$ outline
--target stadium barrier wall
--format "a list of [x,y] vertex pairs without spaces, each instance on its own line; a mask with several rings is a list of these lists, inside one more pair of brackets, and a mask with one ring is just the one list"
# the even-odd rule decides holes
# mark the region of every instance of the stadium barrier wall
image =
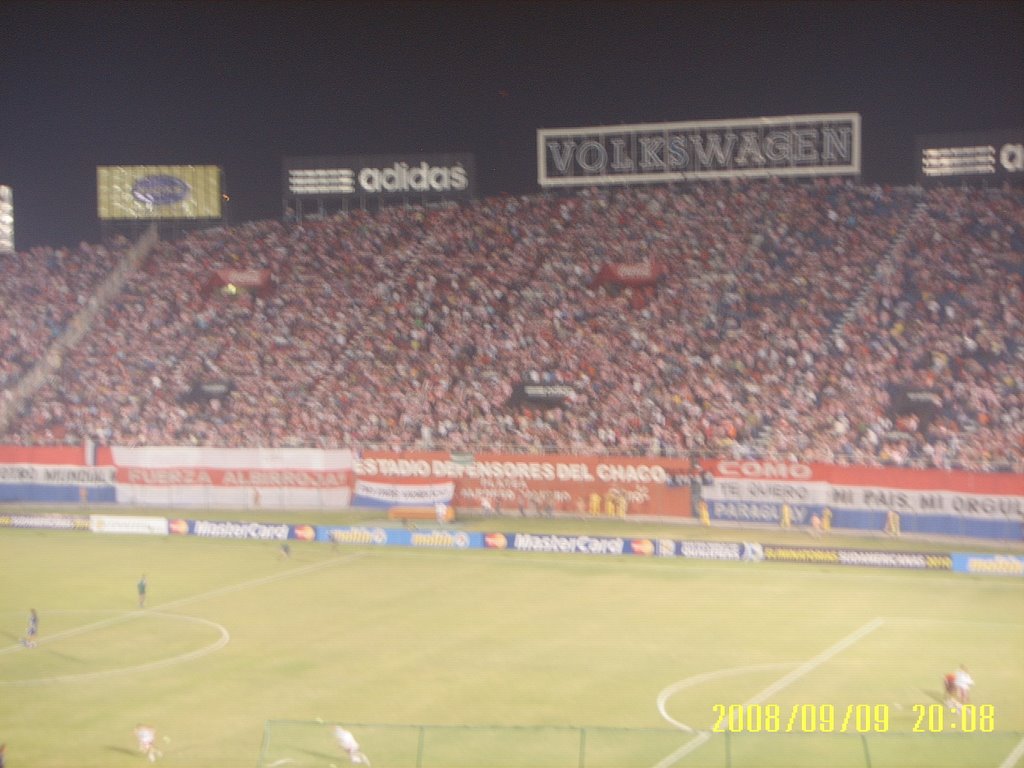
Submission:
[[872,550],[811,545],[803,546],[768,544],[757,542],[729,542],[633,537],[464,531],[441,528],[414,529],[361,525],[346,526],[206,520],[133,515],[70,515],[49,513],[0,515],[0,527],[51,530],[83,530],[101,534],[184,536],[242,540],[327,542],[333,545],[386,546],[454,550],[478,549],[535,553],[574,554],[598,556],[629,556],[746,562],[780,562],[902,569],[950,571],[973,574],[1024,577],[1024,557],[1016,555]]
[[141,447],[0,447],[0,501],[39,503],[114,503],[136,506],[260,509],[343,509],[357,502],[368,507],[444,503],[457,507],[622,516],[690,517],[693,513],[693,489],[706,504],[709,518],[732,523],[780,525],[784,508],[794,525],[808,525],[814,516],[829,517],[832,527],[857,530],[882,530],[889,510],[900,514],[902,532],[1010,540],[1024,540],[1024,474],[836,466],[787,462],[714,459],[695,467],[683,458],[397,452],[301,449],[229,449],[165,446]]

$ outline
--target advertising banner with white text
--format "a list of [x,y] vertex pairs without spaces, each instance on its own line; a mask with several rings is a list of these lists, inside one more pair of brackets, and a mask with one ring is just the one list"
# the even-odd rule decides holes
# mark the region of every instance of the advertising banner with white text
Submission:
[[520,510],[527,512],[573,512],[578,514],[691,516],[690,463],[688,459],[651,457],[605,457],[482,453],[472,455],[441,452],[405,452],[363,451],[355,463],[354,472],[357,480],[384,483],[399,481],[454,481],[453,505],[457,507]]
[[740,119],[547,129],[537,130],[538,183],[542,188],[769,177],[858,175],[860,171],[860,116],[857,112]]
[[115,480],[112,468],[88,465],[85,451],[79,446],[0,446],[0,502],[71,503],[97,502],[110,503],[115,501]]
[[791,462],[719,460],[702,461],[706,481],[701,490],[712,518],[740,522],[780,524],[784,504],[794,525],[808,524],[813,515],[821,515],[826,508],[834,515],[834,527],[883,528],[885,514],[892,511],[902,516],[902,531],[1020,539],[1024,525],[1024,476],[1015,474],[879,467],[850,467]]
[[134,448],[100,448],[97,462],[111,464],[115,467],[117,501],[124,504],[256,508],[348,508],[351,497],[352,452],[345,450],[290,449],[239,449],[167,446]]

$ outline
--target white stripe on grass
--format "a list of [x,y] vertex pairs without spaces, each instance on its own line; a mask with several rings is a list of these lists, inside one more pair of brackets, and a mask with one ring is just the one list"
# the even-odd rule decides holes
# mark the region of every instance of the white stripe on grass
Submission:
[[798,662],[784,662],[780,663],[768,663],[750,666],[727,668],[703,673],[684,679],[669,686],[660,693],[657,700],[657,705],[660,713],[665,720],[674,726],[686,732],[695,732],[695,729],[674,719],[667,713],[666,706],[669,699],[679,692],[686,689],[712,680],[754,672],[793,667]]
[[[828,661],[880,627],[885,621],[881,618],[875,618],[781,678],[747,700],[744,706],[761,703]],[[659,695],[659,709],[666,720],[682,730],[694,733],[694,729],[668,717],[663,707],[668,697],[662,698],[666,691],[674,692],[715,677],[773,667],[790,666],[790,664],[778,664],[727,669],[698,675],[671,686]],[[711,731],[700,730],[696,737],[657,763],[653,768],[669,768],[700,747],[711,738]]]
[[[363,553],[353,553],[247,581],[221,587],[205,592],[181,598],[154,606],[163,611],[176,608],[210,598],[232,593],[319,570],[338,563],[360,557]],[[91,631],[131,620],[145,615],[153,609],[138,609],[138,610],[40,637],[36,640],[36,645],[43,645],[61,639],[87,633]],[[6,654],[25,649],[20,643],[0,649],[0,655]]]
[[745,702],[745,705],[760,704],[805,675],[831,659],[864,637],[880,627],[884,622],[882,618],[875,618],[853,633],[798,667],[787,675],[766,688]]
[[1004,761],[1000,764],[999,768],[1014,768],[1024,755],[1024,738],[1022,738]]
[[[205,625],[217,630],[220,637],[212,643],[201,648],[174,656],[131,666],[117,667],[98,671],[10,681],[0,680],[0,686],[30,686],[96,679],[102,677],[130,672],[135,673],[163,668],[198,659],[220,650],[230,642],[230,634],[223,625],[206,619],[180,614],[171,614],[154,611],[147,611],[142,615],[155,616]],[[136,611],[133,615],[139,615]]]

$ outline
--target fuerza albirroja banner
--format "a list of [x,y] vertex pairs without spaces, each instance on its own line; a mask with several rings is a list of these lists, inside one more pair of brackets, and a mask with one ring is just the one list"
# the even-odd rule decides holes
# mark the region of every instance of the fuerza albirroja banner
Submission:
[[291,449],[243,449],[160,446],[136,448],[113,447],[100,449],[97,454],[97,463],[109,463],[116,471],[116,501],[121,504],[167,506],[259,509],[346,508],[350,505],[353,461],[352,452],[347,450]]

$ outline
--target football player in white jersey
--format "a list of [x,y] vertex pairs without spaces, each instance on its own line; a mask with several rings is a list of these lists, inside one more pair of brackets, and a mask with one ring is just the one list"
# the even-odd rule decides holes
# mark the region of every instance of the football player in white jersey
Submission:
[[351,732],[339,725],[335,725],[332,730],[335,740],[341,749],[347,753],[352,764],[370,766],[370,762],[366,755],[361,751],[357,741]]

